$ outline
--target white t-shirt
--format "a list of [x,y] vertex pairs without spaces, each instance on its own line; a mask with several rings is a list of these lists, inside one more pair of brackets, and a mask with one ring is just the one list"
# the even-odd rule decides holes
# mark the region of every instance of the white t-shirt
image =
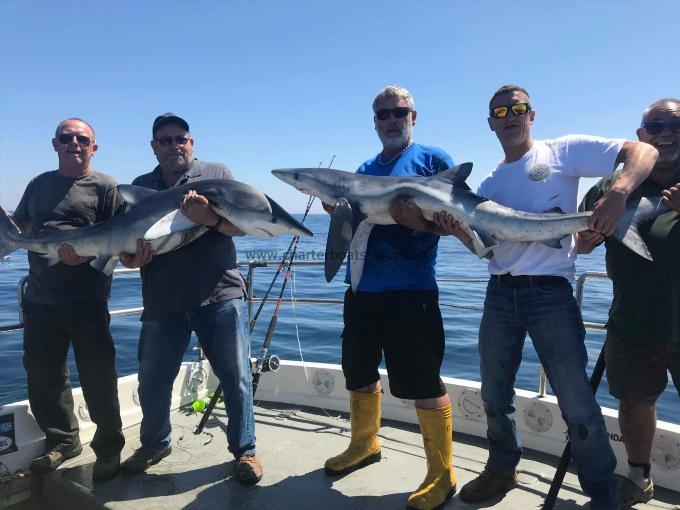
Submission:
[[[531,149],[520,159],[511,163],[500,163],[480,184],[477,194],[505,206],[528,212],[541,213],[558,207],[565,213],[576,212],[579,177],[610,177],[617,157],[626,139],[612,139],[583,135],[569,135],[551,140],[535,140]],[[575,269],[574,265],[576,254],[574,236],[562,239],[562,249],[551,248],[539,242],[528,243],[522,242],[499,241],[489,262],[488,269],[491,274],[534,275],[558,275],[573,281]]]

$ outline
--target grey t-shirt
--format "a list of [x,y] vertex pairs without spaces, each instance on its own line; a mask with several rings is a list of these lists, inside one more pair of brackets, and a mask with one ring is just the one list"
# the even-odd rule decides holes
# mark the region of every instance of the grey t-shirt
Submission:
[[[245,296],[245,282],[237,266],[235,247],[232,238],[213,231],[209,231],[196,240],[180,249],[154,257],[152,261],[141,269],[144,310],[141,320],[152,321],[161,320],[171,314],[214,303]],[[206,179],[233,179],[231,172],[225,165],[194,160],[187,171],[177,182],[175,186]],[[158,165],[153,171],[136,178],[132,184],[158,190],[169,189],[163,178],[161,169]]]
[[[56,170],[43,173],[33,179],[28,185],[21,200],[14,213],[14,218],[24,228],[29,224],[31,229],[30,235],[36,236],[54,230],[64,230],[87,226],[113,217],[122,207],[123,201],[116,189],[117,183],[109,176],[93,171],[79,178],[64,177]],[[25,299],[32,302],[46,304],[57,304],[95,299],[106,302],[110,294],[111,278],[104,275],[86,263],[71,267],[60,262],[49,268],[45,259],[33,252],[28,252],[29,270]]]

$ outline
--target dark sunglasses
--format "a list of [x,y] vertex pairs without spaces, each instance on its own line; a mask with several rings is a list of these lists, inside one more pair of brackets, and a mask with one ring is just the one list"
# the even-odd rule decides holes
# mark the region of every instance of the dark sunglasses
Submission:
[[58,141],[62,144],[69,144],[73,141],[74,137],[79,145],[83,146],[88,146],[91,144],[91,140],[88,136],[82,135],[78,135],[71,133],[62,133],[57,136]]
[[516,116],[524,115],[530,112],[531,108],[530,104],[526,103],[517,103],[512,105],[499,106],[495,107],[490,110],[490,115],[495,118],[501,119],[506,117],[510,110]]
[[407,107],[396,107],[389,109],[381,109],[376,111],[375,115],[377,119],[383,121],[388,119],[392,114],[395,119],[405,118],[411,111],[411,109]]
[[673,120],[667,120],[647,121],[642,123],[641,127],[646,130],[648,134],[654,135],[662,133],[666,128],[672,133],[680,134],[680,119],[675,119]]
[[161,137],[156,139],[162,146],[170,146],[173,142],[177,145],[184,145],[189,142],[190,138],[178,135],[174,137],[166,136]]

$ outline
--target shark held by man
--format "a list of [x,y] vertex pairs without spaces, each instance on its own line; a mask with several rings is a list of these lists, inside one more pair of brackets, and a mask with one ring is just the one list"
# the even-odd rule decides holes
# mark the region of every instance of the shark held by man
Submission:
[[109,276],[118,262],[120,253],[135,253],[138,238],[150,243],[153,250],[158,254],[166,253],[186,245],[204,234],[208,228],[192,222],[182,214],[179,208],[182,197],[191,190],[206,197],[213,211],[247,234],[260,237],[271,237],[286,233],[302,236],[312,236],[311,232],[274,201],[257,189],[238,181],[213,179],[194,182],[161,191],[130,185],[119,185],[118,189],[126,204],[126,211],[108,220],[89,226],[67,230],[54,230],[35,237],[25,236],[0,207],[0,257],[21,248],[37,253],[46,258],[50,266],[59,262],[58,249],[63,243],[72,246],[76,254],[83,257],[93,257],[89,265]]
[[[405,198],[419,207],[426,219],[432,220],[434,213],[446,212],[451,215],[471,238],[474,252],[482,258],[490,253],[498,241],[541,242],[552,248],[562,249],[562,239],[574,233],[588,229],[588,220],[593,212],[565,213],[555,211],[534,213],[515,210],[479,196],[469,190],[465,182],[472,169],[472,163],[466,163],[429,177],[369,176],[331,169],[305,168],[272,170],[273,175],[304,193],[318,197],[326,204],[334,205],[326,246],[325,273],[328,282],[335,276],[349,250],[351,260],[350,269],[352,289],[356,291],[361,278],[368,239],[374,225],[388,225],[396,223],[388,210],[396,199]],[[639,234],[637,225],[669,209],[658,200],[644,198],[627,204],[626,211],[612,236],[642,257],[651,260],[649,250]]]

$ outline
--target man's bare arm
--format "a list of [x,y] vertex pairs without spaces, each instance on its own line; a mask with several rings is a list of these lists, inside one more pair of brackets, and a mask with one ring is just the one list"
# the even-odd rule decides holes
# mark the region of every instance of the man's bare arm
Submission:
[[612,235],[617,224],[624,213],[626,201],[631,192],[639,186],[650,174],[658,157],[658,151],[651,145],[642,142],[626,141],[617,157],[615,168],[622,161],[624,165],[620,175],[608,191],[595,205],[592,216],[589,220],[589,229],[606,236]]
[[223,235],[231,237],[242,236],[246,234],[226,219],[220,216],[212,210],[206,197],[200,195],[194,190],[190,190],[182,199],[180,207],[181,211],[187,218],[196,223],[205,226],[211,227]]

